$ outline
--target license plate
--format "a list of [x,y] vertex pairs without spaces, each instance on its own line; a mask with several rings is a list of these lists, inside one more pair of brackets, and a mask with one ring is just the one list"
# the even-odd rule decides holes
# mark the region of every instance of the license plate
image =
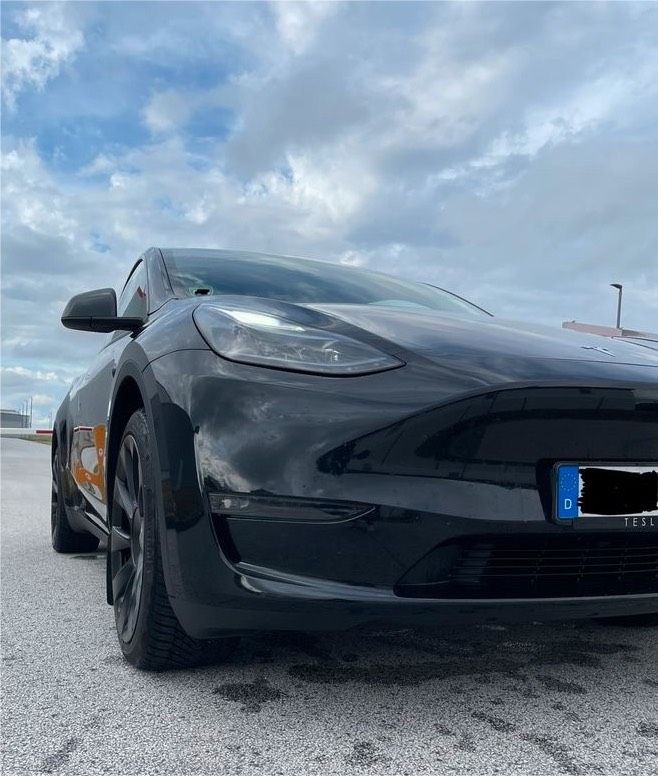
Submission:
[[555,517],[560,520],[573,520],[584,517],[649,518],[652,525],[658,525],[658,464],[648,465],[601,465],[564,463],[557,466]]

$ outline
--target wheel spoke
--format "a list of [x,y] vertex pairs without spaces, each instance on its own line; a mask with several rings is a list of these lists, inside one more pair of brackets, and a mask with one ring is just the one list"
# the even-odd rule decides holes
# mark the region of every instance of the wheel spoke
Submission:
[[115,486],[114,495],[120,506],[127,516],[129,520],[131,520],[135,507],[135,503],[132,499],[125,485],[117,475],[115,482]]
[[130,546],[130,535],[122,529],[113,525],[111,533],[111,548],[112,552],[119,552],[128,549]]
[[127,440],[124,441],[119,452],[117,467],[117,475],[121,477],[124,481],[126,480],[130,471],[130,452],[127,445]]
[[113,577],[112,586],[114,596],[117,631],[124,641],[131,639],[136,627],[139,611],[142,586],[143,566],[143,498],[143,475],[141,467],[140,452],[136,438],[129,432],[123,439],[118,457],[114,487],[114,496],[118,512],[113,513],[110,543],[112,554],[112,563],[120,563],[122,559],[127,560]]
[[139,466],[138,455],[131,437],[127,437],[125,441],[127,452],[126,484],[132,501],[136,504],[138,495]]
[[116,617],[116,626],[118,631],[123,638],[126,628],[127,620],[129,612],[129,602],[125,596],[119,606]]
[[124,564],[115,576],[112,583],[114,600],[117,601],[124,595],[132,580],[135,569],[131,558],[131,560]]
[[133,462],[134,482],[136,501],[138,501],[139,495],[142,488],[142,478],[141,463],[138,449],[135,446],[133,450]]
[[123,638],[131,636],[135,626],[138,612],[137,589],[137,581],[133,580],[129,590],[127,591],[121,606],[119,625]]
[[126,484],[130,498],[133,504],[137,504],[137,493],[135,485],[134,474],[131,469],[127,476]]

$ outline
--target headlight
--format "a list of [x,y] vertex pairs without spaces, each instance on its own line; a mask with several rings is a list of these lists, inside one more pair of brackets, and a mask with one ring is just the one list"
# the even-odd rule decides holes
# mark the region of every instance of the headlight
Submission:
[[338,376],[345,376],[371,373],[399,367],[403,362],[366,344],[343,335],[302,325],[271,314],[241,309],[235,309],[213,304],[203,304],[194,310],[194,320],[200,332],[210,347],[221,356],[237,362],[289,370]]

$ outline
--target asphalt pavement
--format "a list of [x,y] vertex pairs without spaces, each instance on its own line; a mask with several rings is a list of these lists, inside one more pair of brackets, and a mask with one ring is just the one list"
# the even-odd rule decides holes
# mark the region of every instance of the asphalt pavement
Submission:
[[50,493],[49,446],[18,439],[3,439],[1,496],[2,714],[3,774],[237,774],[409,776],[428,774],[615,775],[658,774],[658,628],[619,627],[588,622],[566,625],[429,630],[314,636],[301,633],[244,638],[235,656],[226,664],[164,674],[141,673],[124,662],[115,636],[112,609],[104,602],[104,560],[101,554],[64,556],[52,552],[49,534]]

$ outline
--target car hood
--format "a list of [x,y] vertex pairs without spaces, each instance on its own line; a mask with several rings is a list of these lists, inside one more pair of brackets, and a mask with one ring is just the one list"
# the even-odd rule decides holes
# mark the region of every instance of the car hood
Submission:
[[318,305],[313,308],[391,342],[401,348],[441,364],[459,362],[465,365],[476,365],[500,374],[500,379],[531,379],[549,374],[554,377],[582,375],[603,377],[624,375],[629,378],[658,380],[658,351],[613,339],[568,330],[488,317],[464,317],[429,311],[411,311],[364,305]]
[[[653,339],[649,339],[637,337],[631,337],[625,336],[622,343],[628,344],[632,344],[638,347],[649,349],[647,350],[658,352],[658,340]],[[615,338],[614,342],[621,341],[617,338]]]

